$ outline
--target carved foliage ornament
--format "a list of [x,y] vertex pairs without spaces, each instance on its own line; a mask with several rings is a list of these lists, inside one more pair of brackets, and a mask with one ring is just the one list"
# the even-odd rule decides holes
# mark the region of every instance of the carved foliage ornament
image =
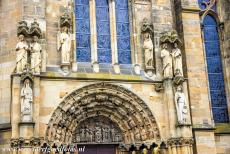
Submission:
[[37,147],[41,146],[41,144],[44,139],[42,138],[37,137],[27,138],[28,139],[24,138],[20,137],[21,138],[12,138],[10,141],[11,148],[15,148],[28,147]]

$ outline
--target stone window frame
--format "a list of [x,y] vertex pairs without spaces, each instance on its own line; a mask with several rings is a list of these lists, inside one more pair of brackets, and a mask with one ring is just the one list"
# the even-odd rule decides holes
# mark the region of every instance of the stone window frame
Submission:
[[[229,87],[227,83],[228,83],[226,78],[227,74],[225,65],[226,65],[224,61],[224,54],[225,56],[223,45],[224,47],[224,42],[222,38],[223,38],[224,34],[224,24],[220,19],[217,12],[216,12],[211,9],[212,7],[209,8],[204,10],[203,9],[200,13],[201,32],[202,44],[204,49],[203,53],[204,53],[205,70],[207,73],[206,73],[208,88],[208,95],[210,102],[209,100],[211,112],[214,124],[215,123],[214,118],[212,107],[211,94],[210,86],[209,82],[210,82],[208,78],[208,66],[207,62],[205,45],[204,41],[204,37],[203,24],[205,17],[208,15],[212,16],[215,20],[217,24],[217,30],[219,38],[220,54],[222,67],[223,71],[223,75],[224,79],[225,89],[227,105],[228,117],[230,121],[230,116],[229,104],[230,104]],[[218,7],[218,4],[216,4],[216,8],[217,7]],[[219,10],[218,9],[218,8],[215,9]],[[216,1],[214,2],[216,3]],[[228,123],[227,121],[226,123]]]
[[[111,49],[111,56],[112,61],[111,65],[119,65],[118,58],[117,38],[116,23],[116,10],[115,1],[117,0],[108,0],[109,2],[109,7],[110,25],[110,29]],[[90,24],[90,28],[91,36],[90,34],[91,52],[91,63],[94,64],[98,64],[98,60],[97,43],[97,36],[96,17],[96,0],[89,0],[89,8]],[[132,4],[133,4],[132,0],[127,0],[128,2],[129,21],[130,41],[130,53],[131,63],[129,64],[134,64],[134,57],[135,53],[134,48],[134,43],[133,38],[135,33],[134,31],[133,24],[134,26],[133,13]],[[73,14],[73,18],[74,20],[73,25],[73,38],[76,39],[76,25],[75,18],[76,20],[75,13],[75,0],[72,0],[73,4],[73,10],[74,8]],[[76,53],[77,47],[76,42],[75,40],[74,47],[74,63],[77,63],[77,51]]]

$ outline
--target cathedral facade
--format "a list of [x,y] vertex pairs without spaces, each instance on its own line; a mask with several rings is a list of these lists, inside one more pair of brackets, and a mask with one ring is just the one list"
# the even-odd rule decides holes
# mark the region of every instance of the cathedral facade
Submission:
[[61,153],[78,154],[206,154],[230,154],[230,149],[230,53],[230,0],[91,0],[0,0],[0,153],[19,154]]

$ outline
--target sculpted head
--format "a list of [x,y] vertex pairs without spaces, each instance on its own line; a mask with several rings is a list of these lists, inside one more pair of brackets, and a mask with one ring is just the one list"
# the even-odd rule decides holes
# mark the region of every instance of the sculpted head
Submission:
[[20,41],[24,41],[24,35],[20,34],[19,37],[19,39]]
[[178,47],[178,43],[176,41],[174,44],[175,49],[176,48]]
[[163,44],[163,49],[167,49],[168,48],[168,44],[166,43]]
[[68,27],[64,26],[63,28],[62,26],[62,32],[68,33]]
[[30,86],[30,80],[28,79],[27,78],[24,82],[24,86],[26,87]]
[[183,88],[182,85],[178,85],[180,86],[177,86],[176,90],[180,92],[183,92]]
[[36,36],[37,35],[33,36],[33,41],[36,42],[38,41],[38,37]]

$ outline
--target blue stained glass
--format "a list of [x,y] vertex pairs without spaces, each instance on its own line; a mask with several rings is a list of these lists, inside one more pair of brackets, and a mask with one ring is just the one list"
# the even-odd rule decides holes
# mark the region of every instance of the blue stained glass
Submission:
[[98,61],[100,63],[111,63],[111,45],[110,32],[110,28],[109,11],[109,7],[108,0],[96,0],[96,16],[97,34],[97,43]]
[[128,0],[117,0],[115,1],[116,5],[116,20],[117,38],[118,56],[118,60],[120,64],[130,64],[131,62],[131,51],[130,40],[129,15],[128,4]]
[[223,72],[221,58],[220,48],[218,32],[217,28],[217,24],[215,20],[211,15],[207,15],[204,19],[204,30],[203,28],[205,45],[206,54],[207,66],[208,70],[209,86],[211,98],[214,120],[216,123],[220,123],[229,122],[228,112],[227,108],[227,104],[225,88]]
[[228,111],[226,107],[224,107],[218,108],[220,107],[216,108],[218,107],[214,107],[212,108],[213,112],[214,121],[218,123],[225,123],[229,121],[228,119],[229,119],[228,115]]
[[91,56],[90,37],[90,24],[89,5],[89,0],[75,0],[75,6],[76,26],[76,37],[77,55],[77,61],[80,62],[90,62],[91,60]]

